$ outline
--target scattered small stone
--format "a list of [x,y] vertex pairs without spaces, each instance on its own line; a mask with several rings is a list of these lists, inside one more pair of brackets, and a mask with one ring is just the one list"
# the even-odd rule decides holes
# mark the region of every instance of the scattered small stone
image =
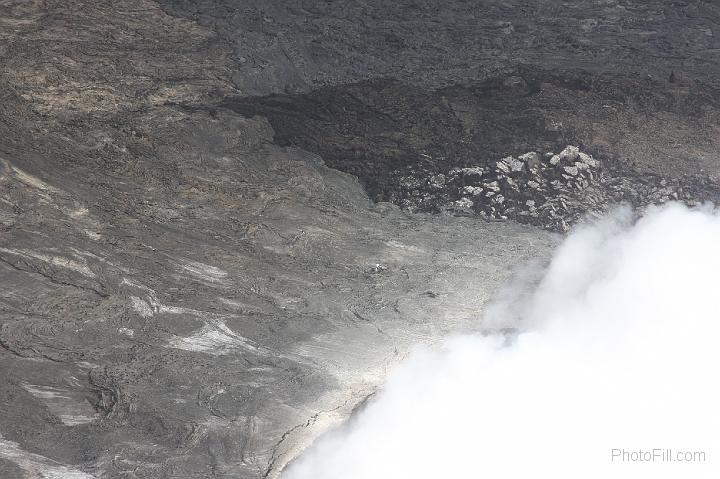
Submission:
[[457,207],[464,208],[471,208],[474,204],[474,202],[468,198],[464,197],[456,201],[455,204]]
[[575,166],[566,166],[565,168],[564,166],[564,171],[568,173],[568,174],[572,176],[576,176],[578,173],[578,168]]
[[507,158],[496,162],[496,168],[501,171],[505,173],[509,173],[511,170],[510,166],[507,160],[511,159],[512,158]]
[[459,169],[456,171],[462,175],[466,182],[479,182],[484,172],[483,168],[477,167],[472,167],[466,168]]
[[519,156],[518,158],[525,163],[530,171],[540,169],[540,155],[536,152],[530,152]]
[[585,153],[579,151],[578,156],[580,160],[580,161],[586,165],[591,168],[596,168],[599,166],[599,162],[596,160],[591,156]]
[[570,162],[574,162],[578,157],[580,152],[578,147],[572,146],[567,146],[559,155],[561,161]]
[[493,181],[485,184],[485,187],[493,191],[499,191],[500,189],[499,185],[497,181]]
[[369,270],[370,273],[374,274],[381,273],[387,270],[389,268],[388,267],[379,263],[373,265]]
[[513,157],[509,157],[509,159],[508,163],[511,169],[511,171],[516,172],[520,172],[524,170],[525,168],[525,164],[524,162],[514,158]]
[[584,218],[601,214],[614,204],[626,202],[639,207],[675,200],[685,200],[688,204],[701,203],[696,195],[704,189],[682,180],[671,180],[639,175],[635,172],[606,169],[600,161],[572,146],[568,146],[557,154],[549,152],[542,155],[532,151],[515,157],[509,156],[485,166],[475,166],[451,169],[445,174],[416,171],[397,172],[397,193],[390,200],[411,211],[446,211],[457,214],[471,214],[490,219],[510,219],[559,231],[565,231]]
[[475,196],[479,195],[483,192],[483,188],[474,186],[465,186],[464,188],[463,186],[463,191],[468,194]]
[[446,183],[446,179],[445,175],[441,174],[437,174],[439,175],[435,175],[430,178],[430,186],[436,189],[441,189]]

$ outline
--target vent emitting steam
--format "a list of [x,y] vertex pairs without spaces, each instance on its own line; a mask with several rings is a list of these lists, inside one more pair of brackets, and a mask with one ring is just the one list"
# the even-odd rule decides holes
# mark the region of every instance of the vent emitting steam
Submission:
[[[566,239],[532,294],[513,294],[514,298],[525,298],[520,306],[493,308],[492,327],[517,327],[520,332],[511,339],[498,335],[449,338],[440,350],[418,350],[396,370],[376,399],[341,428],[323,436],[286,470],[282,479],[369,479],[508,478],[551,477],[557,479],[597,478],[716,478],[720,472],[720,388],[718,384],[720,313],[720,214],[709,208],[694,210],[676,204],[652,210],[635,222],[627,209],[591,226],[580,227]],[[501,312],[511,310],[521,318],[503,316]]]

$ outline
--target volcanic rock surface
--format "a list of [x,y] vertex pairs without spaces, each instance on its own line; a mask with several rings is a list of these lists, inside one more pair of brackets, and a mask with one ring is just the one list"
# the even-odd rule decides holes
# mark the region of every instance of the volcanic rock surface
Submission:
[[0,478],[272,478],[318,434],[345,418],[379,388],[388,370],[416,344],[432,344],[451,333],[484,330],[480,312],[517,266],[545,261],[562,236],[556,232],[621,200],[639,206],[676,199],[694,202],[717,199],[719,132],[717,61],[719,7],[709,2],[611,0],[567,2],[530,1],[264,2],[123,0],[115,1],[0,1],[0,400]]
[[717,185],[699,178],[665,179],[649,173],[641,174],[611,165],[603,167],[600,161],[572,146],[568,146],[557,154],[548,152],[543,155],[533,151],[515,157],[509,156],[486,168],[480,166],[451,169],[447,175],[441,173],[433,175],[425,171],[412,169],[393,173],[399,189],[390,199],[410,211],[448,212],[452,214],[476,215],[489,219],[514,220],[518,222],[540,226],[550,230],[567,231],[581,220],[602,215],[620,204],[628,204],[639,210],[651,205],[661,205],[670,201],[680,201],[691,206],[697,206],[720,198],[720,189]]

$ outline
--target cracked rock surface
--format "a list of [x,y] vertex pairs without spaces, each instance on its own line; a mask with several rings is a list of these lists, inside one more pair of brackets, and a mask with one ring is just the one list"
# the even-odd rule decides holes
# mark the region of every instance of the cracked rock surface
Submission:
[[416,344],[432,344],[451,333],[483,330],[481,310],[518,265],[546,260],[568,225],[619,200],[640,206],[676,198],[690,202],[717,198],[719,103],[716,62],[718,7],[708,2],[578,1],[382,2],[118,0],[0,1],[0,325],[0,477],[10,479],[273,478],[320,433],[345,418],[380,387],[388,371]]
[[[557,238],[517,224],[496,225],[465,218],[409,215],[388,204],[372,205],[355,177],[329,169],[313,154],[272,144],[272,130],[263,118],[249,119],[227,111],[189,113],[178,107],[157,107],[142,113],[142,121],[121,129],[95,123],[92,130],[69,130],[38,135],[26,129],[32,123],[3,123],[22,143],[18,148],[5,144],[0,169],[0,272],[4,286],[0,295],[0,359],[3,363],[0,400],[0,458],[17,466],[25,478],[66,468],[78,477],[272,477],[314,434],[340,419],[380,385],[387,369],[417,343],[432,343],[450,332],[479,329],[478,312],[512,267],[530,258],[543,257]],[[99,137],[107,139],[99,146],[86,144]]]
[[628,204],[640,209],[653,205],[661,205],[670,201],[679,201],[694,207],[720,198],[720,189],[716,184],[696,178],[666,179],[647,174],[641,174],[611,165],[603,167],[602,162],[572,146],[568,146],[557,154],[530,152],[515,157],[511,156],[501,159],[488,167],[452,168],[447,175],[440,173],[434,175],[424,171],[400,171],[394,173],[399,189],[390,199],[409,211],[448,212],[452,214],[476,215],[487,219],[512,220],[522,223],[537,225],[550,230],[566,231],[586,217],[599,216],[620,204]]

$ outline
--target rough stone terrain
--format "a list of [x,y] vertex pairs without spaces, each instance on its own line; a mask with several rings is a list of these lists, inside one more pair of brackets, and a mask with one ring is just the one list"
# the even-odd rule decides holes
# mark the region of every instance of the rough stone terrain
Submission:
[[719,109],[717,88],[709,83],[654,80],[632,74],[612,72],[593,74],[580,70],[557,71],[524,66],[492,79],[433,90],[392,81],[368,82],[325,88],[306,94],[227,99],[221,104],[243,114],[265,116],[271,123],[281,144],[298,146],[321,155],[330,166],[359,176],[373,199],[387,201],[396,196],[399,185],[392,174],[399,168],[423,169],[433,174],[446,174],[454,167],[493,166],[498,159],[530,151],[559,152],[570,143],[622,170],[626,176],[658,175],[668,178],[696,176],[720,178],[717,162]]
[[578,68],[590,74],[600,72],[626,72],[639,76],[660,79],[689,77],[714,80],[720,36],[720,6],[713,2],[698,0],[681,1],[673,0],[580,0],[572,2],[539,0],[486,0],[470,2],[462,0],[401,0],[389,3],[383,0],[365,0],[358,2],[304,0],[290,3],[280,0],[251,0],[239,4],[232,0],[161,0],[164,11],[212,28],[232,48],[231,55],[240,67],[232,80],[244,96],[296,92],[367,80],[390,78],[432,88],[468,83],[496,75],[521,64],[556,68],[562,71]]
[[567,231],[580,221],[600,216],[620,204],[629,204],[639,211],[651,205],[661,205],[670,201],[678,201],[693,206],[716,201],[720,196],[720,187],[712,182],[695,177],[665,179],[649,173],[641,174],[615,164],[605,165],[600,161],[572,146],[568,146],[557,154],[548,152],[543,155],[533,151],[516,157],[510,156],[499,160],[489,167],[477,166],[451,169],[447,174],[434,174],[413,168],[392,172],[391,177],[399,187],[390,199],[410,211],[445,212],[464,215],[476,215],[487,219],[504,220],[512,219],[518,222],[540,226],[550,230]]
[[530,262],[543,263],[562,236],[555,232],[622,199],[639,206],[674,198],[692,201],[717,199],[718,161],[717,5],[702,1],[454,2],[261,2],[125,0],[113,1],[0,1],[0,455],[1,478],[272,478],[319,433],[345,418],[380,386],[389,368],[417,344],[432,344],[450,333],[483,330],[482,308],[514,270]]
[[[515,224],[489,224],[469,219],[408,215],[387,204],[372,206],[355,178],[326,168],[318,157],[301,151],[272,145],[272,131],[263,119],[245,119],[229,112],[188,115],[175,108],[162,108],[142,118],[142,127],[93,150],[67,138],[51,137],[29,151],[5,151],[2,161],[0,270],[3,276],[1,341],[3,366],[0,456],[31,474],[57,464],[98,477],[261,477],[281,464],[312,429],[346,413],[377,388],[387,368],[414,344],[432,342],[452,331],[478,329],[478,311],[515,264],[544,257],[556,238]],[[51,171],[35,166],[51,151],[58,167]],[[155,155],[142,162],[137,150]]]

